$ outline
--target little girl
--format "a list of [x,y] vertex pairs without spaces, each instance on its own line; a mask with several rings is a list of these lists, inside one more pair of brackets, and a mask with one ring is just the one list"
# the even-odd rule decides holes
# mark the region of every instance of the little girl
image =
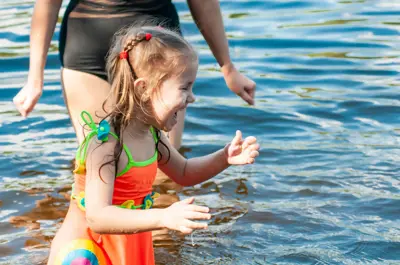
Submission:
[[212,154],[202,157],[186,159],[170,146],[169,142],[159,130],[170,131],[177,122],[177,113],[195,101],[192,89],[198,66],[198,58],[190,45],[176,33],[165,29],[154,27],[132,27],[125,30],[117,36],[107,58],[107,68],[112,90],[111,94],[112,109],[97,127],[88,112],[82,112],[81,117],[90,130],[77,152],[76,159],[75,180],[71,196],[71,203],[65,220],[52,243],[48,265],[143,265],[154,264],[154,257],[151,231],[166,228],[188,234],[197,229],[206,229],[208,224],[195,221],[210,219],[209,208],[193,205],[194,199],[190,198],[175,203],[165,209],[152,209],[153,201],[159,195],[151,191],[158,167],[175,182],[184,186],[190,186],[200,183],[213,177],[231,165],[253,164],[258,154],[259,147],[254,136],[242,139],[241,131],[237,131],[233,140],[222,149]]

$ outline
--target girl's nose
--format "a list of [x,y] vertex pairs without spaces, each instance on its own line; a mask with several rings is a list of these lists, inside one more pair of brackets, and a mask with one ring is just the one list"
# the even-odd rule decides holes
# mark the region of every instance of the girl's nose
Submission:
[[187,101],[189,103],[194,103],[196,100],[195,95],[192,93],[188,96]]

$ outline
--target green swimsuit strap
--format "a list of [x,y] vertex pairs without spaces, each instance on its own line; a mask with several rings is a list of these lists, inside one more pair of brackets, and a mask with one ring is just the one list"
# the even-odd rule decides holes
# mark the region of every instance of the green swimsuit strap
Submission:
[[[124,145],[124,149],[128,158],[128,162],[126,166],[117,176],[117,177],[122,175],[129,171],[132,167],[144,167],[149,165],[153,163],[157,160],[158,154],[157,150],[155,150],[154,154],[150,159],[143,161],[134,161],[133,157],[128,148]],[[156,144],[158,142],[158,138],[156,133],[153,127],[150,127],[150,130],[153,136],[153,138]]]
[[[79,165],[85,165],[87,155],[87,151],[90,141],[96,134],[98,139],[104,142],[108,141],[108,135],[113,136],[117,141],[119,138],[114,132],[110,132],[110,125],[106,120],[102,120],[98,127],[94,122],[91,115],[86,111],[82,111],[81,117],[85,124],[89,126],[92,130],[85,138],[81,145],[79,147],[76,154],[76,160]],[[127,166],[121,172],[117,174],[117,177],[127,172],[130,168],[135,167],[143,167],[151,164],[155,162],[158,156],[157,149],[151,158],[145,161],[135,162],[130,151],[124,143],[123,148],[127,156],[128,160]],[[153,127],[149,127],[153,137],[156,144],[158,142],[158,138],[156,133]]]
[[81,113],[81,117],[85,124],[89,126],[91,130],[82,143],[79,147],[76,154],[76,160],[80,166],[86,163],[87,150],[89,145],[90,140],[96,135],[98,134],[98,130],[97,126],[94,122],[91,115],[86,111],[82,111]]

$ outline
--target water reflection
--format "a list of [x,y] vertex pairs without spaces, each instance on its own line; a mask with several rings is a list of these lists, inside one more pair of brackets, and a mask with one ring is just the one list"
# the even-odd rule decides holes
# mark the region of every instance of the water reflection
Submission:
[[[248,107],[228,91],[210,52],[195,26],[184,1],[176,1],[185,37],[194,45],[200,56],[200,69],[194,89],[198,100],[188,112],[184,142],[189,148],[184,155],[191,157],[213,152],[230,140],[236,129],[242,129],[246,135],[257,135],[262,145],[262,155],[257,164],[245,169],[233,167],[216,178],[194,187],[183,188],[162,177],[156,184],[154,189],[162,194],[154,207],[165,207],[185,197],[195,196],[197,203],[211,207],[212,215],[208,231],[195,231],[193,238],[164,230],[153,233],[157,264],[398,264],[400,229],[398,218],[400,142],[399,65],[399,4],[393,0],[349,1],[302,1],[221,1],[225,24],[233,58],[240,70],[255,78],[258,84],[256,107]],[[72,177],[71,168],[76,142],[61,95],[56,35],[53,40],[45,74],[46,81],[43,97],[32,116],[25,120],[18,116],[11,102],[18,89],[24,84],[29,64],[28,49],[30,16],[34,1],[13,0],[0,3],[0,69],[0,173],[0,264],[31,264],[46,258],[49,244],[67,209]]]

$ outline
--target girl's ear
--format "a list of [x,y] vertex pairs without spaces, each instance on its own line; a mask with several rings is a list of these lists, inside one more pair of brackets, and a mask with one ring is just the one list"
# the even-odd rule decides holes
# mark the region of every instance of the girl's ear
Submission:
[[141,98],[141,101],[145,102],[149,100],[149,84],[146,79],[142,78],[139,78],[134,81],[134,88],[135,94]]
[[155,90],[150,87],[150,83],[145,79],[143,78],[139,78],[134,81],[134,85],[135,93],[136,95],[140,95],[141,100],[144,102],[145,102],[149,101],[153,90]]
[[139,78],[134,81],[134,89],[137,91],[138,90],[142,92],[144,92],[145,91],[147,87],[147,83],[145,79],[143,78]]

